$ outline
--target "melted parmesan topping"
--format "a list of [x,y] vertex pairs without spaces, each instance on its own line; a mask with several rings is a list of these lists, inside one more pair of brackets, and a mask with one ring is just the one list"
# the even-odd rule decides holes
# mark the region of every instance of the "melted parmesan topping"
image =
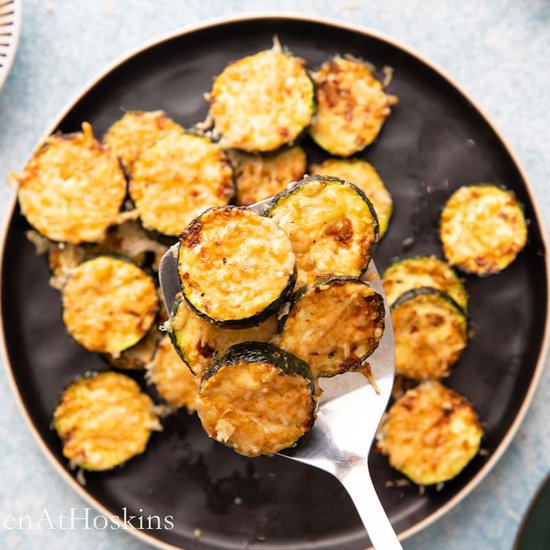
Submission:
[[201,383],[199,397],[197,401],[197,410],[203,426],[209,436],[232,447],[241,454],[252,456],[275,453],[294,444],[301,436],[311,428],[313,421],[313,403],[308,381],[301,376],[282,374],[278,368],[268,363],[255,362],[222,366],[215,374]]
[[22,212],[32,226],[49,239],[56,241],[64,241],[72,243],[97,242],[104,238],[108,227],[115,222],[126,193],[126,181],[116,158],[110,151],[95,140],[88,124],[83,123],[83,133],[50,136],[29,161],[23,173],[18,177],[19,187],[18,195]]
[[333,155],[348,156],[361,150],[374,141],[391,111],[390,106],[397,104],[397,98],[386,94],[381,83],[366,64],[358,60],[337,57],[331,61],[324,64],[314,76],[316,87],[317,111],[310,127],[310,136],[324,149]]
[[333,376],[356,366],[376,349],[384,329],[384,307],[382,298],[372,288],[358,280],[334,280],[327,284],[323,284],[306,292],[291,309],[288,317],[285,322],[280,341],[280,347],[305,361],[309,366],[314,376],[320,377]]
[[434,294],[421,294],[407,300],[392,310],[392,318],[394,330],[396,362],[396,372],[413,379],[438,379],[448,376],[451,368],[459,358],[467,343],[467,321],[463,314],[445,298]]
[[232,147],[248,151],[271,151],[295,140],[310,122],[314,108],[313,85],[304,69],[305,63],[302,59],[290,56],[274,50],[267,50],[232,63],[215,79],[209,100],[216,131],[222,135],[221,144],[225,147]]
[[408,391],[392,406],[382,423],[379,435],[379,449],[387,455],[392,466],[406,475],[414,482],[421,485],[430,485],[447,481],[457,476],[478,452],[483,432],[476,413],[464,397],[436,382],[428,382]]
[[423,287],[435,288],[449,295],[463,308],[467,309],[468,295],[462,283],[452,268],[445,262],[433,256],[406,259],[398,262],[389,267],[383,275],[382,281],[387,300],[391,306],[401,295],[410,290]]
[[462,187],[451,196],[444,209],[441,216],[440,235],[446,257],[451,265],[455,265],[461,269],[482,276],[499,272],[510,264],[525,245],[527,240],[527,228],[522,210],[515,196],[512,192],[488,184]]
[[162,111],[145,112],[141,111],[129,111],[123,117],[112,125],[104,136],[103,142],[109,146],[121,160],[127,173],[131,175],[133,164],[142,152],[168,133],[175,130],[180,132],[184,130]]
[[209,207],[226,205],[234,193],[233,172],[226,156],[221,148],[205,138],[177,132],[171,132],[142,153],[133,166],[133,174],[129,190],[144,225],[147,229],[154,230],[167,235],[177,236],[185,226]]
[[77,381],[64,391],[54,414],[53,424],[63,443],[63,454],[72,464],[85,469],[100,471],[112,469],[144,451],[152,430],[160,429],[160,425],[154,412],[152,400],[141,391],[137,383],[127,376],[111,372],[107,372]]
[[210,209],[182,232],[179,260],[179,270],[186,297],[196,309],[219,321],[248,319],[262,312],[282,296],[289,286],[296,265],[291,243],[287,235],[270,220],[262,217],[247,209],[234,207]]
[[302,178],[306,169],[306,156],[304,151],[301,147],[298,146],[269,155],[249,154],[233,151],[230,158],[234,167],[237,181],[237,203],[241,205],[250,205],[270,197],[285,189],[290,182],[296,181]]
[[372,165],[360,159],[329,159],[320,164],[312,166],[310,171],[311,175],[316,175],[333,176],[348,181],[352,183],[362,190],[372,203],[377,214],[380,228],[380,236],[384,235],[388,228],[393,209],[393,203],[391,195],[385,186],[379,175]]
[[319,179],[311,179],[293,191],[280,198],[268,215],[290,236],[298,268],[298,286],[305,284],[312,284],[320,277],[331,275],[344,275],[359,276],[366,268],[377,240],[377,222],[368,205],[352,186],[344,182]]
[[191,370],[197,375],[203,374],[216,358],[234,344],[251,341],[258,342],[270,342],[277,332],[277,318],[271,317],[257,327],[245,329],[229,329],[215,326],[191,311],[186,302],[182,299],[175,315],[171,320],[171,329],[176,339],[178,347],[185,358]]
[[159,394],[166,403],[171,407],[175,409],[185,406],[192,413],[195,409],[195,401],[198,391],[198,382],[188,367],[180,358],[172,345],[168,336],[165,336],[160,342],[152,363],[148,372],[150,381],[154,384]]
[[84,347],[90,351],[115,354],[134,345],[149,331],[156,316],[158,305],[158,299],[153,279],[135,265],[127,261],[105,256],[86,261],[76,268],[63,291],[63,319],[67,329],[73,338]]

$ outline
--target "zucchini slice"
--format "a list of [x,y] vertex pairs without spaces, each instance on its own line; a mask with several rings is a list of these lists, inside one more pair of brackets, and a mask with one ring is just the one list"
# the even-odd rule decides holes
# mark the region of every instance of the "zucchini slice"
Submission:
[[393,210],[393,203],[391,195],[380,176],[373,166],[364,160],[358,159],[327,159],[323,163],[311,166],[310,175],[324,175],[333,176],[348,181],[352,183],[362,190],[372,203],[377,214],[380,227],[380,236],[383,236],[387,231]]
[[318,279],[336,275],[360,276],[366,269],[378,241],[379,229],[377,217],[372,205],[362,191],[352,184],[336,178],[325,176],[314,176],[303,179],[297,186],[279,194],[268,214],[290,237],[296,258],[298,273],[298,286],[315,283]]
[[206,138],[179,132],[170,132],[142,153],[134,164],[129,189],[130,195],[138,211],[145,228],[169,236],[177,236],[187,224],[209,207],[227,205],[235,192],[232,169],[223,149]]
[[142,453],[145,449],[152,430],[160,430],[159,421],[154,411],[154,406],[149,396],[142,392],[134,380],[122,374],[111,372],[103,372],[81,379],[70,385],[63,393],[54,414],[53,425],[63,443],[63,455],[70,460],[71,465],[93,471],[105,471],[121,465],[133,457]]
[[89,351],[114,354],[124,351],[139,342],[148,332],[156,318],[158,307],[158,297],[153,279],[136,265],[128,260],[107,256],[101,256],[84,262],[76,268],[63,290],[63,320],[70,335],[80,344]]
[[476,413],[471,404],[461,395],[437,382],[429,381],[408,391],[392,405],[382,422],[378,436],[378,447],[389,459],[390,465],[404,474],[418,485],[431,485],[449,481],[459,474],[474,457],[478,453],[483,435],[483,430]]
[[445,255],[450,264],[455,266],[463,271],[481,276],[486,276],[500,272],[513,262],[517,255],[527,243],[527,227],[522,208],[513,192],[490,184],[481,184],[461,187],[448,200],[441,215],[440,235]]
[[103,357],[110,366],[118,369],[131,370],[143,370],[152,362],[160,340],[162,336],[157,327],[153,325],[147,334],[141,340],[131,347],[117,354],[103,354]]
[[237,204],[247,206],[275,195],[286,188],[288,184],[302,178],[306,170],[306,155],[302,147],[296,146],[267,155],[241,153],[235,150],[230,153],[230,158],[234,168],[237,184],[237,191],[236,198]]
[[158,393],[165,402],[174,410],[185,406],[189,412],[195,411],[195,400],[197,396],[199,380],[195,378],[193,374],[176,352],[170,341],[169,336],[164,336],[159,343],[153,360],[148,368],[148,380],[154,384]]
[[24,172],[17,177],[19,187],[18,196],[22,213],[37,231],[52,241],[61,241],[76,244],[87,242],[98,242],[103,240],[109,226],[115,223],[126,194],[126,182],[123,172],[115,155],[108,149],[95,140],[89,123],[83,123],[82,132],[66,135],[58,134],[48,137],[45,142],[35,153],[25,168]]
[[463,309],[449,296],[438,290],[431,288],[420,288],[406,292],[392,305],[391,312],[394,330],[396,363],[396,373],[416,380],[429,379],[440,379],[449,375],[451,368],[459,358],[468,341],[468,318]]
[[314,387],[308,367],[304,362],[269,343],[245,342],[231,346],[205,374],[201,380],[197,408],[203,427],[209,436],[231,447],[243,455],[252,456],[275,453],[295,444],[298,439],[312,428],[315,420],[316,401]]
[[230,347],[235,344],[247,341],[268,342],[277,334],[278,322],[275,316],[270,317],[258,326],[244,329],[231,329],[219,327],[209,322],[192,311],[185,300],[176,300],[173,307],[169,323],[169,333],[173,344],[180,356],[184,360],[195,375],[202,375],[215,360]]
[[386,269],[382,278],[383,287],[389,304],[393,304],[401,295],[410,290],[423,287],[435,288],[449,295],[462,309],[467,309],[468,303],[468,294],[462,282],[453,269],[444,261],[434,256],[419,256],[398,261]]
[[358,59],[336,57],[321,66],[314,76],[316,88],[317,112],[310,125],[310,135],[317,144],[331,154],[346,157],[362,150],[375,140],[391,111],[391,107],[397,103],[397,97],[385,93],[382,82],[374,76],[372,67]]
[[154,111],[150,112],[140,111],[129,111],[111,126],[103,137],[103,142],[111,148],[121,161],[127,174],[131,175],[134,163],[141,153],[171,131],[183,132],[183,128],[166,115],[163,111]]
[[314,287],[298,293],[283,324],[280,346],[308,363],[314,377],[330,377],[358,366],[376,349],[384,330],[385,315],[383,298],[367,284],[359,279],[348,277],[340,277],[331,279]]
[[315,107],[313,85],[305,69],[305,60],[271,49],[243,58],[227,66],[215,80],[209,97],[210,109],[216,132],[221,135],[221,143],[224,147],[235,148],[250,152],[269,152],[295,141],[310,123]]
[[262,217],[245,207],[228,206],[210,209],[194,220],[182,233],[180,238],[179,271],[185,298],[195,312],[219,326],[244,328],[258,325],[280,308],[290,295],[294,286],[296,275],[296,262],[289,237],[272,220]]

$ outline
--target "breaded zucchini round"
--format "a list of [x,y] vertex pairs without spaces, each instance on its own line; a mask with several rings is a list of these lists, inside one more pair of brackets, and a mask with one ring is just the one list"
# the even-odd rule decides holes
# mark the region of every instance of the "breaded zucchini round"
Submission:
[[150,397],[142,392],[136,382],[127,376],[112,372],[105,372],[81,379],[70,385],[63,393],[54,414],[53,425],[63,443],[63,454],[73,465],[87,470],[98,471],[109,470],[124,463],[145,450],[151,431],[161,428]]
[[280,347],[306,361],[315,377],[330,377],[358,366],[376,349],[384,331],[385,315],[383,299],[367,284],[359,279],[348,277],[331,279],[305,291],[299,291],[284,322],[280,342]]
[[141,153],[167,134],[173,131],[183,132],[183,128],[166,115],[163,111],[128,111],[109,128],[103,138],[103,142],[111,148],[121,161],[127,174],[131,175],[134,163]]
[[315,390],[308,367],[303,361],[270,344],[253,342],[246,342],[230,347],[202,377],[197,403],[197,410],[203,426],[209,436],[247,456],[275,453],[296,443],[299,438],[313,427],[316,407]]
[[332,275],[342,275],[359,276],[365,271],[378,241],[379,229],[377,217],[372,205],[363,192],[353,185],[340,179],[329,177],[314,176],[303,179],[297,186],[282,193],[278,196],[268,215],[290,236],[297,263],[298,273],[298,286],[315,283],[318,279],[326,278]]
[[84,122],[81,133],[64,135],[58,134],[48,137],[45,142],[35,153],[18,179],[19,186],[18,197],[22,213],[36,230],[50,240],[67,242],[75,244],[86,242],[98,242],[103,239],[109,226],[115,223],[126,194],[126,182],[123,172],[115,155],[108,149],[95,140],[90,125]]
[[137,343],[124,351],[114,354],[103,354],[103,357],[110,366],[118,369],[143,370],[152,362],[160,340],[162,336],[157,327],[153,325],[147,334]]
[[377,214],[380,228],[380,236],[383,236],[387,231],[393,210],[393,204],[392,197],[378,173],[372,165],[365,161],[360,159],[327,159],[322,163],[311,166],[310,175],[320,175],[333,176],[348,181],[352,183],[362,190],[372,203]]
[[169,325],[170,329],[169,334],[176,349],[191,371],[196,375],[202,375],[218,356],[225,352],[228,348],[235,344],[248,341],[268,342],[277,334],[278,322],[275,316],[269,318],[258,326],[244,329],[234,329],[224,328],[214,325],[192,311],[185,300],[176,300],[173,307]]
[[195,378],[193,374],[185,363],[181,359],[172,345],[169,336],[165,335],[159,343],[153,360],[149,367],[148,374],[148,378],[155,386],[159,394],[166,403],[171,407],[175,409],[182,407],[186,407],[189,412],[195,411],[195,399],[198,393],[198,388],[199,380]]
[[468,294],[462,282],[453,269],[444,261],[434,256],[419,256],[398,261],[386,269],[382,278],[383,287],[389,304],[393,304],[401,295],[410,290],[423,287],[435,288],[449,295],[462,309],[467,309],[468,303]]
[[468,341],[468,319],[463,309],[449,296],[433,288],[419,288],[407,292],[394,303],[391,309],[395,342],[396,373],[416,380],[429,379],[440,379],[449,375],[451,368],[459,358]]
[[295,141],[309,124],[314,111],[314,97],[313,84],[306,72],[304,60],[272,49],[243,58],[227,66],[221,74],[215,79],[209,99],[210,111],[214,121],[215,129],[221,136],[221,143],[224,147],[235,148],[251,152],[268,152]]
[[306,170],[306,156],[304,150],[298,146],[294,146],[268,155],[252,154],[243,153],[238,151],[231,151],[230,158],[234,168],[237,183],[236,204],[248,206],[272,196],[285,189],[288,184],[302,178]]
[[450,264],[464,271],[481,276],[486,276],[500,272],[513,262],[517,255],[527,243],[527,227],[522,208],[514,193],[491,184],[479,184],[481,185],[464,186],[455,191],[446,204],[441,215],[440,236],[445,255]]
[[483,431],[477,415],[470,403],[461,395],[437,382],[430,381],[407,391],[404,396],[394,403],[384,418],[378,434],[379,441],[378,448],[388,457],[390,465],[404,474],[419,485],[431,485],[448,481],[458,475],[479,451]]
[[124,351],[137,343],[147,334],[155,319],[158,308],[158,297],[153,279],[136,265],[128,260],[107,256],[101,256],[81,263],[75,270],[63,290],[63,319],[68,332],[77,342],[90,351],[114,354]]
[[336,57],[321,66],[314,76],[316,88],[317,112],[310,125],[310,134],[316,143],[331,154],[346,157],[362,150],[375,140],[391,111],[391,107],[397,103],[397,97],[385,93],[382,83],[374,75],[371,67],[361,60],[349,58]]
[[194,311],[219,326],[244,328],[258,325],[279,309],[290,295],[294,286],[296,275],[296,262],[289,236],[271,220],[263,217],[244,207],[228,206],[210,209],[194,220],[182,233],[180,239],[179,270],[184,296]]
[[170,132],[142,153],[134,163],[129,191],[145,228],[169,236],[177,236],[187,224],[209,207],[227,205],[234,193],[233,171],[223,150],[206,138],[179,132]]

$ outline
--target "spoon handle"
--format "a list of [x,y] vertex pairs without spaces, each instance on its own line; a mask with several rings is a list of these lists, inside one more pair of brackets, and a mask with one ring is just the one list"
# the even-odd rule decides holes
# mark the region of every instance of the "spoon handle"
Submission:
[[362,463],[357,465],[346,471],[344,475],[338,476],[340,480],[350,495],[353,501],[371,540],[372,544],[376,550],[402,550],[402,547],[395,533],[381,504],[372,482],[368,468],[366,464]]

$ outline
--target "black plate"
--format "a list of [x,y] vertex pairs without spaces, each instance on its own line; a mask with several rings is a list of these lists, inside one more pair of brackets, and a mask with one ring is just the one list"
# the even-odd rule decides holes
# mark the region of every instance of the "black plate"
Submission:
[[[161,42],[125,61],[96,83],[65,115],[58,126],[64,133],[78,130],[82,121],[90,121],[99,137],[121,114],[121,109],[163,109],[186,127],[203,119],[208,111],[202,94],[211,87],[212,78],[230,61],[271,46],[273,35],[314,67],[336,53],[347,53],[366,58],[380,68],[388,64],[396,70],[389,90],[401,98],[378,140],[361,155],[378,169],[393,194],[396,209],[388,232],[375,255],[378,268],[383,270],[397,254],[441,253],[436,231],[440,208],[451,191],[464,184],[489,181],[512,188],[523,203],[530,222],[530,243],[513,265],[502,274],[485,279],[467,277],[475,337],[447,382],[472,400],[488,432],[483,445],[490,457],[478,456],[457,479],[440,491],[430,490],[422,497],[415,486],[387,489],[384,482],[400,478],[378,454],[370,457],[375,484],[397,532],[415,530],[471,486],[473,481],[507,437],[530,391],[543,345],[547,308],[547,278],[543,239],[526,182],[503,142],[469,100],[440,74],[412,54],[377,36],[324,22],[278,17],[217,23]],[[125,506],[132,515],[174,515],[174,530],[150,530],[149,536],[189,549],[210,548],[241,548],[244,540],[253,548],[324,549],[357,550],[369,544],[351,500],[336,480],[328,474],[278,457],[247,459],[207,439],[196,418],[183,413],[166,421],[165,432],[154,435],[147,452],[113,473],[87,474],[85,491],[105,507],[118,515]],[[59,441],[48,425],[60,392],[76,376],[90,369],[106,369],[101,360],[73,343],[62,326],[59,293],[48,286],[49,275],[45,259],[37,256],[25,237],[26,223],[17,210],[9,223],[3,267],[2,306],[7,353],[22,400],[33,423],[50,452],[65,467]],[[324,154],[308,140],[304,141],[310,160],[322,160]],[[192,535],[196,528],[203,533],[198,540]]]

